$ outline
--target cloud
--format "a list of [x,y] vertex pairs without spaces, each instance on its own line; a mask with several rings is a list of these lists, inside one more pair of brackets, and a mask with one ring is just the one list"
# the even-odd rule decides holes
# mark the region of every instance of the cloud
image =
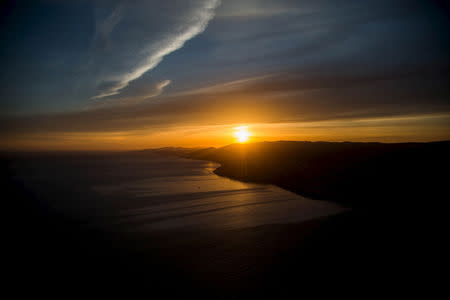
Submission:
[[123,14],[123,6],[118,4],[106,18],[97,19],[96,26],[96,31],[94,37],[94,45],[97,47],[104,48],[108,47],[109,42],[109,38],[115,26],[119,23],[122,18]]
[[304,13],[309,12],[308,10],[299,8],[298,1],[274,0],[226,0],[223,5],[222,8],[218,14],[218,17],[225,18],[238,18],[261,17],[271,16],[280,14],[291,13],[300,11]]
[[[95,107],[89,110],[1,119],[0,134],[7,135],[30,133],[63,133],[78,132],[93,133],[122,132],[140,130],[160,131],[174,126],[217,125],[244,123],[254,123],[319,122],[331,120],[354,120],[406,116],[446,116],[444,120],[448,126],[450,111],[448,100],[449,92],[447,82],[440,74],[418,72],[413,74],[392,74],[386,77],[381,77],[377,74],[367,77],[356,76],[343,78],[317,78],[285,73],[244,79],[237,81],[219,84],[189,93],[163,96],[164,101],[136,101],[135,105],[108,105]],[[171,82],[166,80],[149,87],[146,94],[143,89],[136,94],[152,97],[162,91]]]
[[242,88],[247,86],[252,83],[260,82],[264,79],[277,76],[275,74],[270,74],[266,75],[245,78],[228,82],[221,83],[201,88],[190,90],[184,91],[174,95],[180,95],[184,96],[189,95],[205,94],[229,92],[242,90]]
[[[118,46],[115,53],[122,51],[129,51],[124,55],[119,53],[120,62],[111,68],[108,66],[105,68],[114,70],[113,74],[106,74],[107,78],[100,79],[110,83],[107,88],[103,88],[91,99],[98,99],[119,94],[130,82],[139,78],[147,72],[153,69],[169,54],[183,47],[186,42],[201,33],[205,30],[209,22],[214,16],[215,10],[220,3],[220,0],[206,0],[193,2],[187,12],[176,12],[179,14],[185,14],[181,17],[170,16],[176,22],[170,26],[168,31],[163,30],[156,39],[144,39],[143,45],[130,45],[130,48],[117,43]],[[114,11],[103,24],[101,31],[103,35],[111,33],[113,25],[118,26],[123,26],[129,31],[130,27],[138,27],[140,18],[144,21],[146,20],[137,9],[153,9],[145,5],[134,7],[128,6],[124,10],[124,15],[122,19],[131,18],[128,22],[122,22],[117,25],[118,13]],[[148,22],[143,28],[135,28],[140,30],[141,34],[145,33],[145,29],[154,30]],[[119,37],[123,32],[117,32]],[[133,18],[138,16],[137,21]],[[110,58],[114,58],[113,54]]]
[[[287,73],[294,69],[308,77],[291,80],[274,78],[263,85],[255,85],[254,92],[264,89],[266,93],[284,93],[310,86],[312,91],[315,87],[348,85],[348,77],[358,73],[362,80],[349,80],[358,85],[374,72],[383,75],[411,68],[427,67],[433,69],[449,66],[449,20],[433,1],[421,0],[349,0],[339,4],[328,0],[227,0],[215,8],[219,1],[203,0],[96,0],[92,1],[39,1],[17,6],[5,20],[1,31],[5,46],[0,49],[3,69],[0,78],[4,84],[0,92],[3,113],[29,113],[72,110],[84,107],[89,103],[104,101],[114,103],[124,102],[127,98],[130,103],[147,95],[159,94],[157,83],[169,78],[177,84],[169,87],[172,94],[225,82],[234,82],[223,87],[228,92],[235,90],[249,93],[250,87],[240,88],[239,78],[256,77],[262,74]],[[194,37],[207,27],[199,39]],[[45,11],[45,18],[39,13]]]
[[114,106],[135,105],[140,103],[148,99],[156,97],[162,94],[165,88],[171,84],[171,80],[164,80],[151,84],[147,83],[136,86],[130,91],[125,92],[124,94],[119,97],[115,97],[107,99],[103,99],[92,102],[87,106],[88,109],[93,108],[105,106]]

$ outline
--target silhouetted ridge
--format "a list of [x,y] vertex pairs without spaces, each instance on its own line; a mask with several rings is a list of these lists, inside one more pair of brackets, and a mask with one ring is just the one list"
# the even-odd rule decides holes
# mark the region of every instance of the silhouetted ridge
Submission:
[[395,143],[391,144],[377,143],[333,142],[303,142],[282,141],[245,144],[233,144],[218,149],[212,148],[187,151],[172,150],[171,154],[177,154],[184,157],[218,162],[222,165],[216,170],[216,174],[244,181],[275,184],[286,189],[314,198],[337,201],[341,203],[359,206],[365,206],[383,202],[377,200],[388,192],[391,197],[397,197],[398,203],[409,202],[420,197],[428,197],[441,194],[445,186],[443,174],[448,170],[449,165],[450,142],[414,143]]

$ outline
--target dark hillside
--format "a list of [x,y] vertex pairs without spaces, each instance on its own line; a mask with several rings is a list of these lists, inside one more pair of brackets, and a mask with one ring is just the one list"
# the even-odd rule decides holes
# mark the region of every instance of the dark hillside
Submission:
[[235,144],[217,149],[198,150],[181,154],[186,157],[217,161],[222,165],[216,170],[217,174],[245,181],[271,183],[295,192],[315,198],[336,201],[354,206],[364,206],[382,203],[378,197],[391,198],[395,197],[399,203],[410,201],[414,198],[427,197],[434,195],[442,195],[447,179],[446,174],[449,169],[450,142],[386,144],[380,143],[359,143],[345,142],[341,143],[323,142],[268,142],[248,144]]

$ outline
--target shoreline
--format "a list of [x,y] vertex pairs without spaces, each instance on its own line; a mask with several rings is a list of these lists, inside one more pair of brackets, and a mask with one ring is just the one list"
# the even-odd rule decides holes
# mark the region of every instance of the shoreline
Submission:
[[[112,226],[104,230],[78,226],[84,221],[57,214],[42,205],[39,199],[5,172],[6,194],[15,196],[9,211],[20,213],[20,220],[15,213],[8,214],[10,224],[14,224],[10,237],[11,256],[20,258],[15,266],[16,270],[32,270],[34,276],[44,269],[51,275],[37,277],[37,283],[53,282],[62,287],[69,279],[84,284],[99,284],[99,277],[106,287],[113,283],[129,285],[152,283],[163,292],[172,291],[174,286],[190,292],[211,295],[227,295],[245,298],[244,293],[267,295],[271,290],[276,296],[279,291],[299,293],[298,283],[333,281],[342,277],[345,284],[367,284],[365,275],[382,274],[384,279],[396,276],[395,270],[406,271],[416,267],[410,263],[425,252],[430,244],[425,242],[439,233],[432,223],[418,221],[417,214],[408,214],[412,203],[396,199],[397,193],[380,198],[378,206],[357,206],[348,211],[297,222],[273,223],[234,229],[190,229],[180,228],[148,233],[111,230]],[[174,154],[184,159],[212,161],[221,165],[210,171],[219,176],[239,181],[271,184],[285,189],[280,183],[290,176],[295,179],[286,183],[295,185],[300,177],[295,168],[290,168],[292,156],[286,161],[279,159],[279,155],[269,155],[273,160],[261,160],[257,155],[247,160],[248,166],[256,168],[257,172],[249,171],[248,175],[261,175],[257,177],[232,176],[243,175],[241,165],[227,158],[237,158],[234,154],[225,153],[220,157],[214,149],[209,157],[190,153]],[[261,176],[272,170],[276,171],[267,177]],[[245,180],[257,178],[265,181]],[[71,194],[74,190],[65,190]],[[432,179],[436,177],[425,174]]]
[[362,209],[382,209],[387,201],[391,208],[401,208],[405,203],[403,199],[408,199],[410,205],[418,205],[422,198],[438,197],[445,194],[445,176],[441,176],[450,166],[450,141],[428,143],[407,143],[393,144],[369,143],[299,142],[267,142],[248,144],[234,144],[220,148],[209,148],[197,150],[166,149],[157,153],[173,155],[185,158],[210,161],[221,165],[213,171],[216,175],[244,182],[253,183],[272,184],[286,190],[311,199],[334,202],[347,207]]

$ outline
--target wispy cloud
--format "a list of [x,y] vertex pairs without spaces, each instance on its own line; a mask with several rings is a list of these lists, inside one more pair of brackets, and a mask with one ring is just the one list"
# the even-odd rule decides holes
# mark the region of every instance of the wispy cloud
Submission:
[[98,47],[104,48],[108,46],[109,41],[109,37],[112,32],[117,24],[119,23],[122,18],[123,5],[119,5],[113,9],[113,10],[106,18],[98,20],[96,24],[96,30],[94,38],[94,44]]
[[[429,121],[448,133],[450,106],[446,98],[441,97],[446,93],[446,84],[430,75],[428,79],[424,78],[423,74],[419,77],[392,77],[388,80],[381,80],[377,77],[362,79],[358,77],[343,79],[329,78],[325,81],[312,79],[296,80],[292,74],[279,75],[254,77],[212,86],[196,92],[163,96],[164,101],[147,101],[137,96],[154,97],[170,84],[168,80],[155,83],[152,88],[135,91],[136,95],[129,94],[130,99],[123,99],[123,105],[106,105],[110,99],[98,102],[105,104],[88,110],[40,115],[34,115],[0,118],[0,136],[33,133],[40,134],[78,132],[92,133],[141,130],[158,132],[174,126],[197,126],[252,123],[305,123],[339,120],[351,121],[350,126],[361,124],[360,119],[370,126],[377,119],[383,119],[382,126],[390,118],[402,118],[402,125],[408,122],[411,117],[421,117],[424,124]],[[129,105],[139,100],[138,105]]]
[[223,18],[245,18],[264,17],[277,15],[289,13],[289,14],[294,13],[300,12],[305,13],[311,12],[303,6],[298,4],[303,4],[306,1],[272,0],[227,0],[224,4],[218,16],[218,17]]
[[253,83],[261,81],[261,80],[276,76],[276,74],[267,74],[269,75],[264,75],[244,78],[237,80],[226,82],[221,83],[205,87],[195,89],[181,92],[172,96],[181,96],[201,94],[218,93],[232,92],[243,88],[243,87]]
[[[208,0],[203,3],[184,23],[177,27],[180,29],[167,33],[160,41],[150,43],[142,52],[146,54],[137,65],[116,77],[111,85],[96,95],[91,99],[97,99],[119,94],[121,90],[128,86],[130,82],[139,78],[145,73],[153,69],[169,54],[183,47],[186,42],[201,33],[205,30],[209,22],[214,16],[215,10],[220,3],[220,0]],[[110,22],[106,22],[108,25]]]
[[171,84],[171,80],[164,80],[154,83],[156,84],[147,84],[143,87],[139,88],[133,90],[134,94],[122,95],[117,98],[100,99],[102,101],[95,101],[90,103],[86,108],[89,109],[102,107],[107,106],[122,106],[139,104],[148,99],[156,97],[162,94],[165,88]]

